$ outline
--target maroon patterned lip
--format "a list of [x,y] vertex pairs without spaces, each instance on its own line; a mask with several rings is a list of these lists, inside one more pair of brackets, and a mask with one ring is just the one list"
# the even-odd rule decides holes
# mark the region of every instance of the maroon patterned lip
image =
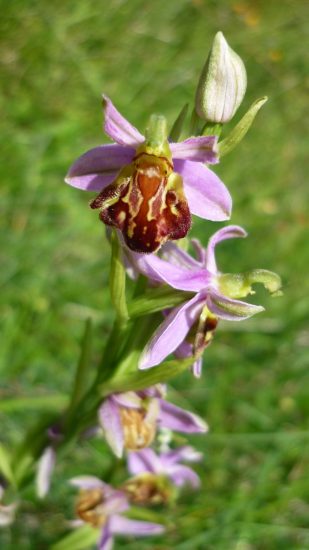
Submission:
[[[169,239],[176,240],[184,237],[189,231],[191,224],[191,214],[182,187],[182,179],[178,176],[177,185],[170,185],[170,189],[167,188],[169,178],[164,168],[156,159],[162,160],[171,166],[167,158],[141,153],[134,158],[140,158],[140,164],[137,168],[133,163],[125,168],[119,175],[114,182],[107,186],[90,204],[91,208],[100,208],[100,218],[103,223],[115,227],[121,231],[128,247],[135,252],[144,253],[151,253],[156,251]],[[153,162],[149,162],[145,157],[153,157]]]

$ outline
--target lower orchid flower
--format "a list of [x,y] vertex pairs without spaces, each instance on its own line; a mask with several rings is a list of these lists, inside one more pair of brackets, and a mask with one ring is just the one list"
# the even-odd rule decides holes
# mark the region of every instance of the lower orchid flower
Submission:
[[131,488],[138,479],[148,473],[154,476],[163,476],[171,480],[174,485],[178,487],[188,484],[193,488],[197,488],[200,483],[199,477],[191,468],[180,463],[182,462],[197,462],[201,460],[203,455],[199,453],[189,446],[184,446],[177,449],[162,453],[158,455],[150,448],[144,449],[139,452],[128,452],[128,471],[136,477],[129,481]]
[[158,426],[185,433],[207,432],[208,428],[206,423],[198,416],[174,405],[164,399],[164,388],[161,384],[142,391],[113,394],[104,401],[99,410],[99,420],[104,432],[106,439],[116,456],[121,457],[124,449],[131,450],[139,450],[150,446],[156,434]]
[[[147,276],[150,280],[165,283],[179,290],[194,292],[195,296],[178,307],[170,311],[145,348],[140,360],[139,368],[144,369],[157,365],[161,362],[172,352],[187,355],[190,349],[182,344],[188,344],[187,338],[192,329],[195,333],[194,342],[191,349],[195,355],[199,356],[210,340],[218,320],[238,321],[246,319],[259,312],[264,311],[263,307],[244,302],[237,299],[254,293],[251,288],[253,283],[261,282],[271,293],[278,293],[281,286],[280,278],[274,273],[264,270],[256,270],[243,274],[221,274],[217,267],[215,257],[215,247],[219,242],[235,237],[245,237],[246,233],[240,226],[227,226],[214,234],[210,239],[206,249],[202,248],[198,241],[193,242],[198,254],[198,260],[195,259],[175,245],[167,243],[165,251],[170,261],[163,259],[155,255],[143,256],[134,254],[134,262],[140,272]],[[196,368],[196,374],[200,373],[200,363]]]
[[127,512],[130,506],[126,494],[122,491],[116,490],[96,477],[92,476],[81,476],[70,479],[70,483],[81,490],[76,506],[76,513],[79,519],[73,523],[76,527],[85,523],[99,530],[98,539],[98,546],[99,550],[111,550],[113,545],[113,539],[114,535],[123,535],[148,536],[162,534],[165,528],[159,524],[142,521],[137,521],[126,517],[122,514]]

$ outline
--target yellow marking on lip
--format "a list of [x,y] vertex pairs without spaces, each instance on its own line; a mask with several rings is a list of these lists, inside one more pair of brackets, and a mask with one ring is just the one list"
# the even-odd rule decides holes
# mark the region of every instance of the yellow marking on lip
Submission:
[[134,234],[134,232],[136,225],[136,223],[133,218],[129,223],[128,225],[127,234],[130,239],[132,239]]
[[124,222],[126,219],[126,213],[123,211],[121,211],[118,215],[118,221],[120,224]]
[[[152,196],[148,203],[149,206],[147,214],[147,221],[151,221],[156,219],[157,217],[158,216],[153,214],[153,205],[156,200],[158,196],[162,191],[162,180],[156,194]],[[159,212],[162,213],[166,206],[166,189],[164,189],[162,194],[162,198]]]
[[179,216],[179,212],[176,206],[174,205],[173,204],[170,208],[171,211],[173,215],[178,216]]

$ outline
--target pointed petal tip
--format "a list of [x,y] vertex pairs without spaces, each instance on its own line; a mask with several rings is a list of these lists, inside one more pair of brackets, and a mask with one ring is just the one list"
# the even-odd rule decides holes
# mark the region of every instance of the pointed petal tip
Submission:
[[203,433],[207,433],[209,430],[209,426],[206,422],[196,415],[194,415],[194,416],[196,420],[196,424],[199,426],[200,426],[200,432]]
[[149,361],[146,355],[144,354],[143,354],[140,359],[138,363],[138,369],[141,370],[146,370],[153,367],[154,365],[149,364]]
[[109,97],[103,93],[103,95],[104,125],[104,131],[112,140],[121,145],[137,147],[137,146],[145,141],[144,136],[124,117],[120,113],[116,108]]

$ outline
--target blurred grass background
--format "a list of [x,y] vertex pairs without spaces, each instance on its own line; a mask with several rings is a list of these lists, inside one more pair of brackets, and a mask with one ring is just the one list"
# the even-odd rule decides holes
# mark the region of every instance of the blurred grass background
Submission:
[[[186,493],[170,513],[170,527],[164,539],[119,540],[117,548],[197,550],[309,549],[308,314],[308,196],[305,164],[306,136],[305,132],[306,26],[308,15],[307,2],[287,0],[233,1],[214,0],[94,1],[1,0],[0,40],[1,84],[1,262],[1,392],[0,411],[3,442],[15,443],[41,412],[18,404],[8,417],[1,405],[4,398],[54,395],[69,391],[86,317],[90,314],[96,322],[93,364],[98,359],[103,336],[110,327],[110,302],[108,292],[108,270],[109,250],[96,214],[88,208],[89,196],[62,183],[69,164],[82,152],[105,141],[102,131],[101,92],[109,94],[121,112],[143,132],[149,112],[163,112],[171,123],[185,102],[191,100],[214,34],[220,29],[245,62],[248,74],[248,91],[235,122],[255,98],[267,94],[270,98],[244,142],[216,168],[234,197],[233,223],[243,224],[250,234],[246,241],[225,243],[218,250],[219,266],[231,273],[258,267],[274,270],[283,276],[285,295],[274,300],[258,289],[255,302],[266,305],[266,312],[245,323],[221,325],[213,345],[206,351],[203,378],[196,382],[187,374],[173,384],[172,399],[206,417],[212,429],[207,437],[191,438],[196,447],[205,452],[205,461],[197,468],[203,480],[202,490],[196,494]],[[77,451],[73,466],[71,456],[59,460],[51,493],[42,504],[35,501],[32,489],[27,492],[18,525],[0,532],[0,548],[45,549],[66,532],[65,520],[73,515],[73,494],[65,482],[74,473],[100,473],[112,460],[103,444],[89,442]],[[208,236],[220,226],[195,219],[193,233],[206,245]]]

